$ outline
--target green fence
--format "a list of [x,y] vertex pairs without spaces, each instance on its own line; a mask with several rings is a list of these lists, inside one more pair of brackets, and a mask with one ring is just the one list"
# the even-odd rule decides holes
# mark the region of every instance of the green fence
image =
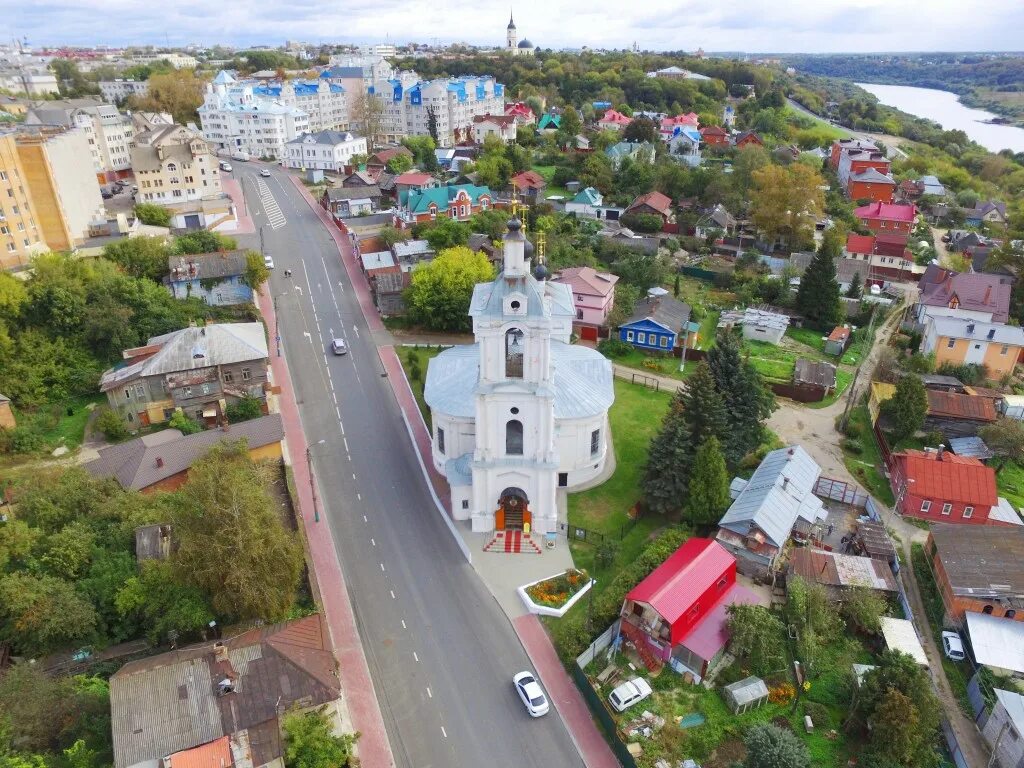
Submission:
[[686,266],[679,269],[680,274],[698,279],[707,282],[714,282],[718,273],[713,271],[691,266]]
[[624,742],[619,738],[614,719],[579,665],[571,664],[572,675],[588,706],[599,722],[607,735],[610,746],[624,768],[638,768],[635,759],[629,752]]

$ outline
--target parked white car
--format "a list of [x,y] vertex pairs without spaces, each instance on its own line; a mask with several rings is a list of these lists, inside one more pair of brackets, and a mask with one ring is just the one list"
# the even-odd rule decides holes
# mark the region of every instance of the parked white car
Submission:
[[609,700],[613,708],[619,712],[623,711],[649,696],[652,692],[650,685],[645,679],[638,677],[623,683],[614,689],[609,696]]
[[528,671],[524,671],[515,675],[513,679],[514,686],[528,713],[532,717],[541,717],[549,712],[549,704],[544,693],[534,675]]
[[952,660],[957,661],[962,661],[966,658],[961,638],[956,632],[950,631],[943,631],[941,635],[943,650],[946,656]]
[[228,172],[232,172],[232,167],[230,163],[226,162],[221,162],[219,166],[222,171]]
[[266,268],[271,270],[275,268],[274,261],[270,255],[264,255],[264,261]]

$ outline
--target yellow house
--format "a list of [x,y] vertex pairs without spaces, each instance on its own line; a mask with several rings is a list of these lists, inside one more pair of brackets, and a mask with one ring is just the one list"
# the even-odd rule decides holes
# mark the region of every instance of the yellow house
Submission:
[[943,316],[927,316],[921,350],[925,354],[935,354],[936,364],[950,363],[956,365],[969,364],[984,365],[989,378],[998,378],[1012,372],[1024,347],[1024,328],[977,320]]
[[880,407],[883,402],[891,398],[894,394],[896,389],[895,385],[883,382],[873,381],[871,384],[871,391],[868,406],[872,424],[877,422],[880,412]]

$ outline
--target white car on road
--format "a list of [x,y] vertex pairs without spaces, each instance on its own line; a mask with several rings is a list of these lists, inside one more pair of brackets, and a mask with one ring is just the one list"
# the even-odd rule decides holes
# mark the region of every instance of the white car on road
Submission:
[[270,255],[264,255],[264,263],[267,269],[274,269],[275,267],[273,259]]
[[221,162],[219,166],[222,171],[228,172],[232,172],[232,166],[227,162]]
[[609,696],[609,700],[612,706],[616,711],[621,712],[649,696],[653,692],[646,679],[639,677],[623,683],[614,689]]
[[259,174],[260,176],[265,178],[269,178],[271,175],[270,171],[266,168],[264,168],[260,170]]
[[549,704],[544,693],[534,675],[527,670],[514,675],[513,682],[517,692],[524,704],[528,713],[532,717],[541,717],[549,712]]

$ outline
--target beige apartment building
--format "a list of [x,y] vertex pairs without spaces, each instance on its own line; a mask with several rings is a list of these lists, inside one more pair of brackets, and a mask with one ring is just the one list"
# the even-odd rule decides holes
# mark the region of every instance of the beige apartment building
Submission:
[[56,251],[68,251],[79,245],[88,237],[91,223],[104,221],[106,217],[99,184],[90,159],[88,140],[84,130],[52,127],[22,130],[15,136],[15,143],[42,237],[50,249]]
[[134,129],[131,118],[120,113],[116,107],[93,99],[63,99],[36,103],[28,110],[25,121],[26,125],[43,125],[81,128],[86,134],[95,172],[100,183],[106,183],[131,176],[131,160],[130,151],[134,144]]
[[180,124],[156,127],[138,134],[130,156],[138,188],[137,199],[142,202],[162,204],[193,201],[222,195],[218,162],[206,141]]
[[27,265],[31,257],[48,249],[36,222],[35,214],[26,180],[26,174],[20,162],[15,139],[15,132],[0,133],[0,268],[7,270],[17,269]]

